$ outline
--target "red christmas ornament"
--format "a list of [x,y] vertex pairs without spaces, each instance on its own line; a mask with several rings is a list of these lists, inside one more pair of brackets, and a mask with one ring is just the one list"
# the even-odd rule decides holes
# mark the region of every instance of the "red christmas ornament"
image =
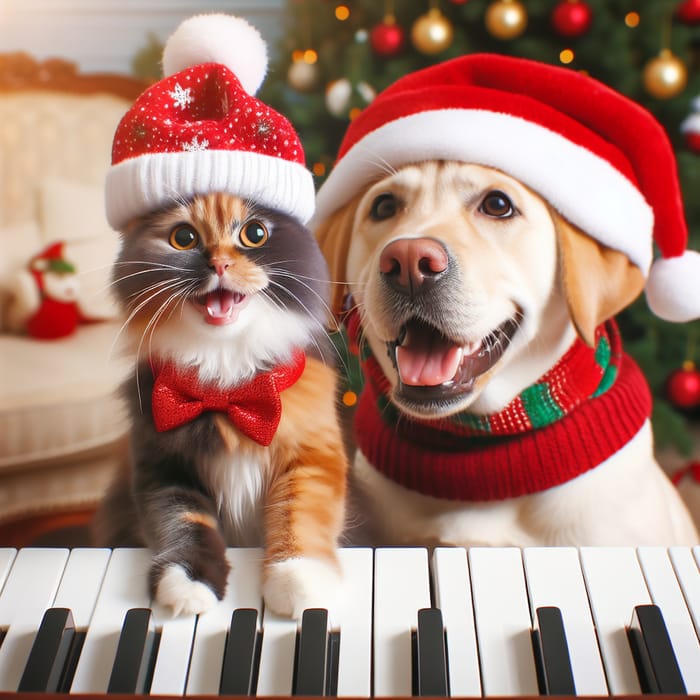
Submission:
[[580,36],[588,30],[592,22],[593,14],[591,7],[583,0],[563,0],[555,6],[552,12],[551,19],[552,24],[555,30],[559,35],[571,38]]
[[691,25],[700,24],[700,0],[684,0],[676,9],[676,17],[685,24]]
[[405,41],[405,33],[401,26],[397,24],[392,15],[387,15],[381,24],[375,26],[370,33],[370,44],[375,54],[385,57],[389,57],[397,55],[403,48]]
[[467,1],[468,3],[468,0],[450,0],[452,4],[457,5],[461,5],[466,4]]
[[668,400],[676,407],[682,409],[691,409],[700,406],[700,373],[693,362],[688,361],[683,363],[681,368],[673,371],[668,378],[666,389]]

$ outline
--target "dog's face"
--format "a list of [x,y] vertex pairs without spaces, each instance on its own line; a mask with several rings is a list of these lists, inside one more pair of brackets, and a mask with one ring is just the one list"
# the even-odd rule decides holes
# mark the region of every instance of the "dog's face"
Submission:
[[[317,231],[337,280],[346,281],[360,312],[365,337],[392,387],[391,399],[403,412],[423,418],[447,415],[469,408],[483,413],[498,410],[546,371],[572,342],[576,328],[591,343],[595,325],[638,294],[644,280],[632,270],[625,278],[624,302],[619,300],[617,285],[600,284],[602,291],[588,292],[585,285],[610,266],[631,268],[615,251],[603,251],[589,238],[564,223],[541,198],[514,178],[492,168],[455,162],[433,162],[405,167],[376,182]],[[564,260],[575,256],[596,258],[590,263],[601,269],[588,276]]]

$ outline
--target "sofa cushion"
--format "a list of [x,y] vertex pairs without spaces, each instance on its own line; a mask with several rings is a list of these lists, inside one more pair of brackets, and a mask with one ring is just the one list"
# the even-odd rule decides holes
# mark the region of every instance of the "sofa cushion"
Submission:
[[119,356],[115,341],[121,324],[117,322],[102,322],[79,327],[76,333],[66,338],[54,341],[35,341],[22,336],[0,335],[0,355],[5,371],[0,373],[0,469],[11,469],[110,444],[127,432],[127,420],[121,401],[116,394],[117,387],[130,371],[131,361]]

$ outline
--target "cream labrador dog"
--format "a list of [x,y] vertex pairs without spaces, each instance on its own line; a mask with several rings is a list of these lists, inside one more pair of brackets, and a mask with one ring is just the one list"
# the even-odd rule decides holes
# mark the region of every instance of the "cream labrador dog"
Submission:
[[[501,416],[505,420],[526,420],[527,412],[513,409],[529,389],[558,367],[552,392],[568,393],[576,413],[602,378],[595,372],[588,387],[585,347],[594,355],[615,342],[608,337],[601,343],[598,328],[639,294],[646,280],[626,255],[603,246],[562,218],[545,200],[516,179],[492,167],[456,162],[431,161],[405,166],[374,182],[317,227],[317,234],[337,280],[348,280],[347,289],[338,284],[335,302],[348,290],[355,306],[355,328],[360,328],[363,355],[374,358],[367,371],[367,384],[379,389],[362,403],[353,481],[357,530],[348,535],[377,544],[538,545],[691,544],[699,538],[684,504],[653,457],[651,427],[644,411],[634,407],[636,387],[601,412],[593,412],[576,429],[585,434],[546,447],[551,464],[527,464],[536,486],[517,496],[529,475],[512,475],[516,461],[495,457],[492,475],[486,447],[482,472],[463,484],[451,475],[461,431],[454,429],[469,424],[465,417]],[[585,459],[605,432],[597,422],[606,420],[606,411],[629,410],[634,416],[620,447],[592,469]],[[581,468],[557,473],[557,459],[570,450],[580,450]],[[495,447],[517,450],[525,431],[508,429]],[[382,435],[375,429],[389,413],[395,413],[394,423]],[[428,482],[448,476],[444,487]],[[367,455],[386,461],[379,469]],[[379,404],[377,412],[363,410],[370,404]],[[396,462],[411,462],[404,473]],[[489,440],[475,431],[472,440]],[[561,358],[570,359],[570,374]],[[503,488],[503,479],[516,482]],[[458,496],[466,487],[468,499]]]

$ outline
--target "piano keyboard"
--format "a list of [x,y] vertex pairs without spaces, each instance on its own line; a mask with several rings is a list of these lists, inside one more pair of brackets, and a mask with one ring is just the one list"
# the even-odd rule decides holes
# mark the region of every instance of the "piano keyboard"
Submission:
[[265,610],[260,593],[261,550],[240,548],[227,551],[232,566],[226,598],[204,615],[173,618],[149,600],[146,584],[150,553],[142,549],[0,549],[0,691],[34,690],[78,693],[141,692],[168,696],[234,694],[404,697],[413,695],[490,696],[531,696],[540,694],[627,695],[656,690],[667,694],[700,693],[700,547],[660,548],[438,548],[433,551],[418,548],[342,549],[344,588],[334,609],[307,611],[301,623],[277,617]]

